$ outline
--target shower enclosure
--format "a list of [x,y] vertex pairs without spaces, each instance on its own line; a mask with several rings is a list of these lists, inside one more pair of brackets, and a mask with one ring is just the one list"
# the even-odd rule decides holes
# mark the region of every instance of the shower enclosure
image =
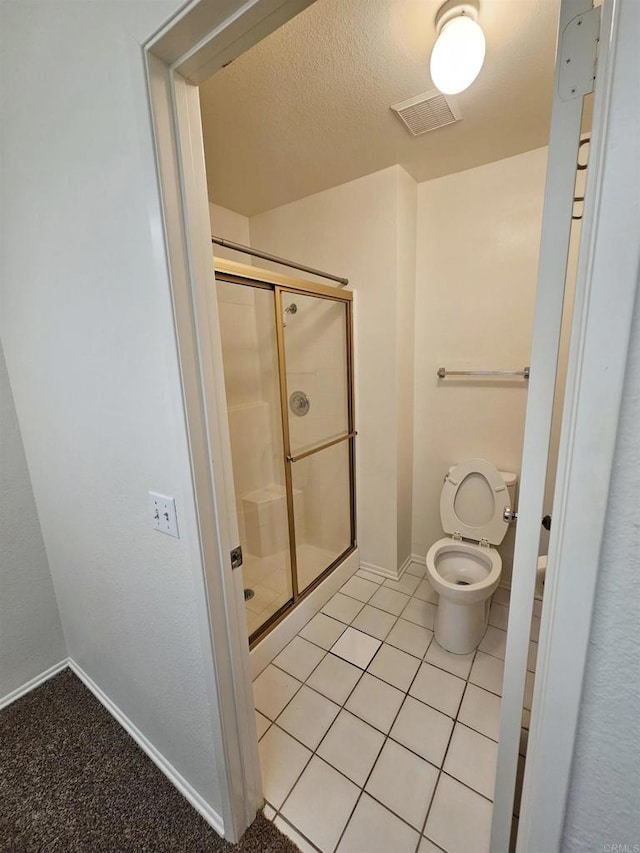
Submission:
[[215,259],[215,273],[239,533],[242,547],[247,627],[251,645],[256,643],[355,548],[354,442],[352,326],[352,295],[349,291],[305,281],[242,264]]

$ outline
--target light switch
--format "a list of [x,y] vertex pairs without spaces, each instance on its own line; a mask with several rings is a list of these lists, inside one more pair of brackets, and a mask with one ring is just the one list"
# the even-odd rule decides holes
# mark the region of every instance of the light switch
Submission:
[[149,491],[151,521],[154,527],[160,531],[176,538],[179,538],[175,502],[174,498]]

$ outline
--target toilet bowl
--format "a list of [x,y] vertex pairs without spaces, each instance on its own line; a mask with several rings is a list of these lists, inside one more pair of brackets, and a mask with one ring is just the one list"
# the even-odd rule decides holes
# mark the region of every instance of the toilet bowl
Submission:
[[435,639],[442,648],[455,654],[466,654],[476,649],[486,632],[491,597],[500,582],[502,563],[500,555],[492,545],[501,543],[508,525],[504,518],[504,510],[513,504],[513,491],[517,477],[507,472],[500,472],[490,461],[474,459],[452,467],[446,477],[441,496],[440,508],[443,530],[451,535],[438,540],[430,548],[426,556],[427,575],[439,598],[435,621]]

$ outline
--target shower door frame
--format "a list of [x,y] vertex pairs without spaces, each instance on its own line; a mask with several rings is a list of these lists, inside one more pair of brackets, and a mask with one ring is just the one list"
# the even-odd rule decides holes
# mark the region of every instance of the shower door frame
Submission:
[[[353,318],[353,292],[335,287],[321,284],[221,258],[213,257],[215,281],[223,281],[241,286],[273,291],[274,303],[281,429],[287,510],[292,597],[248,637],[251,649],[263,639],[333,572],[357,547],[355,441],[357,433],[355,429],[354,389]],[[282,298],[283,293],[306,295],[344,304],[346,337],[345,368],[347,376],[347,432],[339,437],[325,441],[293,457],[291,446],[288,407],[288,394]],[[301,592],[298,587],[298,568],[293,487],[293,465],[300,460],[347,441],[349,449],[349,463],[350,544]]]

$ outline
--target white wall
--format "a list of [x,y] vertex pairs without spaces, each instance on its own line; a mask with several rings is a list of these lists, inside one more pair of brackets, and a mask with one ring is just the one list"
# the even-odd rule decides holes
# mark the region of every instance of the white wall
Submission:
[[[400,367],[409,359],[406,348],[398,361],[398,312],[410,313],[413,257],[410,236],[412,181],[398,166],[381,171],[250,218],[251,244],[271,252],[348,278],[356,295],[355,320],[357,379],[358,540],[362,562],[395,572],[398,567],[399,552],[407,551],[407,543],[398,548],[398,488],[405,506],[409,476],[400,446],[405,445],[411,430],[411,420],[402,419],[411,406],[404,395],[399,403],[399,384],[405,391],[411,376]],[[398,280],[402,282],[401,292],[409,294],[400,305],[398,293]],[[399,257],[398,231],[402,234],[404,258]]]
[[[249,218],[219,205],[209,203],[211,234],[246,246],[250,245]],[[252,257],[218,245],[213,245],[213,252],[216,257],[225,258],[241,263],[252,264]]]
[[[0,196],[5,210],[0,250],[1,332],[43,534],[70,654],[214,810],[221,811],[222,794],[218,771],[222,758],[211,649],[203,617],[205,604],[171,307],[140,45],[179,4],[175,2],[132,2],[124,3],[9,2],[1,4],[2,157]],[[181,537],[174,540],[150,528],[147,493],[150,488],[176,497]]]
[[633,851],[640,842],[640,636],[640,595],[638,584],[640,565],[640,528],[638,524],[638,508],[640,501],[640,313],[640,301],[637,297],[636,303],[609,499],[591,634],[575,748],[570,792],[564,830],[563,851],[606,850],[606,844],[628,844]]
[[414,436],[415,318],[417,212],[417,184],[404,170],[398,169],[398,210],[396,248],[397,256],[396,373],[397,398],[396,402],[397,466],[397,564],[400,568],[412,552],[413,456]]
[[3,353],[0,348],[0,700],[66,657],[66,647],[33,494]]
[[[504,470],[520,472],[527,387],[523,380],[437,379],[438,366],[454,369],[476,368],[519,369],[529,363],[547,150],[541,149],[418,185],[418,237],[415,316],[416,332],[413,515],[413,553],[424,555],[429,546],[442,536],[439,503],[443,478],[450,464],[474,457],[485,457]],[[501,548],[504,560],[503,582],[510,579],[514,531],[510,530]]]

